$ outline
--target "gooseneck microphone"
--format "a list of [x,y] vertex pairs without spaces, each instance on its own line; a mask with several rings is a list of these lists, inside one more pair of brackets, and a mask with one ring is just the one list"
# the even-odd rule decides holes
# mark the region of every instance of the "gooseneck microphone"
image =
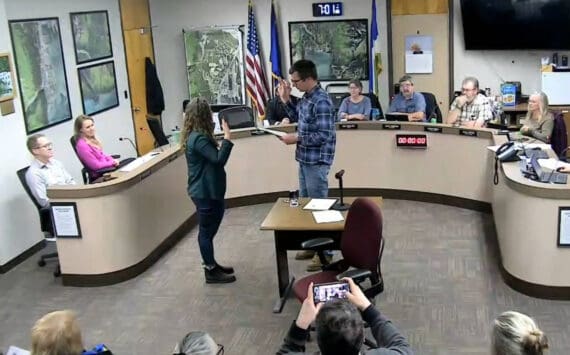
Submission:
[[335,173],[335,178],[339,180],[339,185],[340,201],[336,203],[332,206],[332,209],[340,211],[343,211],[349,209],[350,205],[348,203],[344,203],[343,198],[343,177],[345,170],[343,169]]
[[131,145],[135,151],[137,157],[139,157],[139,154],[135,144],[134,143],[129,137],[119,137],[119,141],[122,141],[127,140]]

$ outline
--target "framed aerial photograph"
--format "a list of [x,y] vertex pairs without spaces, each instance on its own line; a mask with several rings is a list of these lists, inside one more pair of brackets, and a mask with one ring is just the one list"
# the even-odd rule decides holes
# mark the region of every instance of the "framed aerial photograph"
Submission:
[[242,32],[237,28],[205,29],[198,29],[184,32],[184,41],[186,57],[186,66],[188,82],[189,98],[203,97],[212,105],[245,105],[244,67],[243,60]]
[[14,92],[14,78],[13,71],[11,65],[11,58],[9,53],[0,53],[0,102],[14,99],[15,95]]
[[112,57],[113,56],[108,15],[108,11],[92,11],[90,12],[79,12],[70,14],[72,32],[75,51],[76,61],[77,65]]
[[10,20],[9,25],[14,57],[18,75],[18,83],[27,135],[66,121],[72,118],[60,33],[58,18],[44,18],[40,19]]
[[78,68],[78,74],[82,101],[83,111],[86,115],[94,115],[106,111],[119,105],[119,104],[114,65],[113,61],[95,64]]
[[325,81],[348,80],[354,79],[367,80],[369,75],[368,70],[369,59],[368,54],[368,19],[357,19],[353,20],[317,21],[289,22],[289,32],[291,63],[301,59],[307,59],[316,63],[319,80]]

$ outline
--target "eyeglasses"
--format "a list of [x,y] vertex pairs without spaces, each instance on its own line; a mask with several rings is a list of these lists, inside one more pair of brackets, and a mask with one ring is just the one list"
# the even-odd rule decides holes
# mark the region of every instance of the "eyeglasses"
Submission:
[[216,355],[223,355],[224,353],[224,346],[221,344],[217,344],[218,348]]
[[399,87],[410,87],[413,85],[409,83],[403,83],[399,85],[401,86]]
[[53,143],[46,143],[46,144],[39,146],[34,147],[33,149],[43,149],[41,148],[52,149],[53,147]]
[[467,92],[472,91],[477,89],[475,88],[462,88],[462,92]]

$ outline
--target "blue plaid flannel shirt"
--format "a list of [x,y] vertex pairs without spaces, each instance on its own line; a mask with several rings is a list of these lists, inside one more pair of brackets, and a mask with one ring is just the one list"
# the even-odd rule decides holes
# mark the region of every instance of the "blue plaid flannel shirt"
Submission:
[[285,107],[291,122],[298,122],[297,132],[299,141],[298,139],[296,150],[296,160],[302,164],[312,165],[321,164],[332,165],[334,159],[336,139],[334,108],[327,92],[318,85],[310,91],[305,93],[295,106],[290,100]]

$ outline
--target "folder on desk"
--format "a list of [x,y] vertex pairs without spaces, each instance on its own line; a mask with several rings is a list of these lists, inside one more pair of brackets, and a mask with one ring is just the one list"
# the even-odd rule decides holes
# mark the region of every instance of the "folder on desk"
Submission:
[[318,211],[329,210],[334,204],[337,200],[338,199],[321,199],[313,198],[302,208],[305,210],[314,210]]

